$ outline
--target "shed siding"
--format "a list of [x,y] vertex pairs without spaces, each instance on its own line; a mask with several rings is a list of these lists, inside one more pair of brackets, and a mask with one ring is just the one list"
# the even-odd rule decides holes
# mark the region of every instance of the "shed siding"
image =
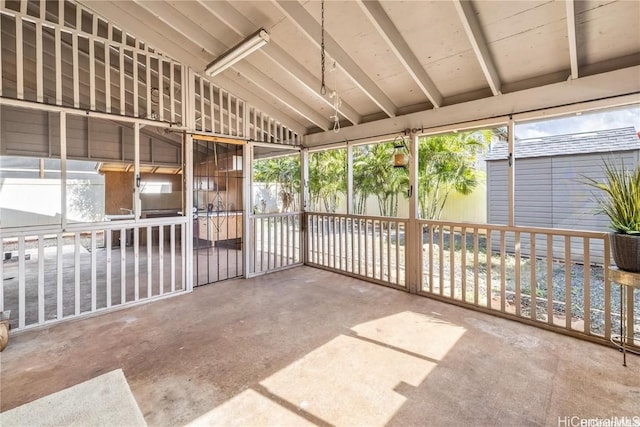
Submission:
[[[549,196],[551,189],[551,164],[550,159],[526,159],[531,161],[516,163],[516,188],[515,199],[516,208],[515,217],[515,225],[526,226],[550,227],[552,223],[551,218],[551,207],[552,202]],[[488,202],[488,222],[492,224],[508,224],[508,165],[507,160],[488,162],[487,176],[488,188],[487,192]]]
[[49,154],[49,147],[48,128],[49,122],[47,112],[39,111],[31,111],[20,109],[13,109],[4,107],[0,109],[1,127],[2,131],[1,135],[0,148],[3,155],[39,155],[43,153]]
[[[0,155],[12,155],[47,158],[60,156],[59,134],[59,114],[9,107],[2,107],[0,116],[2,132],[0,136]],[[134,135],[131,127],[100,119],[79,116],[67,115],[67,155],[69,159],[105,161],[134,161]],[[181,165],[181,146],[179,142],[169,140],[150,130],[142,129],[140,141],[140,154],[141,162],[163,165]]]
[[507,210],[508,200],[507,189],[508,175],[507,160],[488,163],[487,172],[487,215],[488,223],[493,224],[507,224],[508,220],[508,208]]
[[621,161],[628,166],[637,166],[637,151],[634,152],[620,152],[612,156],[604,156],[600,154],[586,154],[578,156],[561,156],[553,158],[554,181],[551,194],[553,198],[554,213],[551,227],[558,228],[575,229],[599,231],[607,231],[609,227],[609,222],[606,216],[597,213],[598,207],[592,196],[593,190],[582,182],[585,176],[598,180],[604,180],[604,174],[602,169],[603,159]]
[[[515,189],[515,225],[522,226],[549,227],[552,222],[553,202],[549,196],[551,191],[552,179],[552,171],[551,158],[534,158],[516,162]],[[506,202],[503,208],[507,209]]]
[[[552,228],[575,229],[597,231],[610,231],[608,218],[603,214],[598,214],[599,207],[592,197],[593,190],[580,181],[586,176],[599,180],[604,180],[604,174],[602,169],[603,159],[621,162],[629,166],[636,166],[638,162],[638,151],[626,151],[604,156],[600,153],[575,156],[561,156],[553,158],[554,180],[551,195],[554,207]],[[590,242],[590,249],[592,260],[601,263],[604,257],[604,249],[601,242]],[[580,258],[584,248],[584,243],[582,239],[572,239],[571,246],[573,259]],[[565,243],[563,239],[554,239],[554,254],[564,254]]]
[[[562,156],[537,157],[516,159],[515,166],[515,223],[519,226],[524,226],[579,230],[609,231],[609,221],[605,215],[597,213],[598,207],[592,196],[593,190],[582,182],[586,176],[599,180],[604,178],[602,167],[604,158],[621,162],[630,167],[637,167],[639,160],[639,150],[606,154],[596,153]],[[488,222],[494,224],[507,224],[508,214],[506,193],[493,190],[506,187],[508,169],[506,160],[488,161],[487,171],[488,190]],[[571,238],[571,260],[583,263],[584,238]],[[602,263],[604,258],[604,249],[601,242],[593,240],[589,242],[590,248],[591,262]],[[553,242],[553,254],[555,258],[565,258],[565,238],[556,237]],[[536,252],[539,257],[546,257],[546,238],[536,237]],[[521,239],[521,251],[523,256],[530,256],[530,237],[524,234]],[[506,237],[507,251],[514,252],[515,240],[513,233],[507,233]],[[491,247],[494,251],[500,249],[499,241],[494,240]]]

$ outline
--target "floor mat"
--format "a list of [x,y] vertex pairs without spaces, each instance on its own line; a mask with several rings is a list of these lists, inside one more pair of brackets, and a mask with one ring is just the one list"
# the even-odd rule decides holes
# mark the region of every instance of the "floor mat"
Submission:
[[118,369],[71,387],[52,394],[0,414],[0,423],[3,427],[20,426],[146,426],[145,421],[132,393],[122,370]]

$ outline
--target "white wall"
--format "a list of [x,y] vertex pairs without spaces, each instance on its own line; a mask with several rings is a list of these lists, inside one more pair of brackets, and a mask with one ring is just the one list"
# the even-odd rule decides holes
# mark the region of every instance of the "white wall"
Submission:
[[463,195],[453,191],[448,198],[442,213],[441,220],[448,221],[460,221],[485,224],[487,221],[487,207],[486,184],[487,183],[483,182],[475,188],[471,194],[467,195]]

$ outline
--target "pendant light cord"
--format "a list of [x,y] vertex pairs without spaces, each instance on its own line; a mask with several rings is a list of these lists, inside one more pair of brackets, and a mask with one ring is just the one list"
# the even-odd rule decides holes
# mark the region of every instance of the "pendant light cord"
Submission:
[[320,95],[326,95],[325,76],[325,39],[324,16],[324,0],[321,0],[321,82]]

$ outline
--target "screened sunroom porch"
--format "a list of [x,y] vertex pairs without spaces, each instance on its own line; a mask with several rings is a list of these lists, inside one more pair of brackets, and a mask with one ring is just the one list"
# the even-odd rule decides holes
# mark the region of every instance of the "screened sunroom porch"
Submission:
[[[320,53],[314,30],[318,29],[320,2],[183,2],[6,2],[2,3],[1,165],[3,182],[1,311],[8,312],[16,343],[60,323],[166,298],[165,305],[201,291],[196,286],[238,277],[247,278],[303,265],[339,273],[417,295],[451,303],[604,344],[617,340],[624,320],[629,344],[637,347],[638,291],[627,293],[625,317],[618,286],[609,281],[610,252],[605,228],[579,227],[577,219],[566,226],[518,222],[519,209],[533,210],[519,194],[519,126],[551,118],[603,110],[638,108],[638,51],[633,2],[615,2],[597,7],[587,2],[554,2],[529,5],[506,2],[460,2],[405,5],[404,18],[428,16],[434,25],[441,20],[459,29],[450,46],[468,66],[451,64],[446,46],[437,47],[435,68],[415,40],[424,40],[423,27],[400,18],[400,10],[385,2],[327,3],[326,32],[340,40],[327,39],[327,82],[333,89],[322,95],[310,90],[322,78],[311,65],[311,52]],[[440,137],[448,141],[489,132],[492,137],[483,144],[506,147],[499,185],[468,194],[472,201],[450,194],[440,210],[421,174],[421,148]],[[261,18],[273,36],[267,47],[214,77],[204,72],[208,63],[254,31]],[[539,24],[549,39],[531,38],[532,51],[518,53],[520,61],[507,60],[522,44],[518,31],[501,38],[497,27],[518,29],[522,15]],[[351,29],[368,37],[367,45],[379,51],[388,67],[368,75],[378,65],[360,50]],[[555,191],[571,205],[572,177]],[[340,165],[330,174],[320,168],[324,152]],[[526,73],[517,66],[530,56],[543,59]],[[601,39],[593,43],[589,17],[600,23]],[[405,168],[389,167],[398,151],[409,160]],[[479,150],[472,166],[491,172]],[[503,205],[502,219],[493,220],[491,208]],[[383,169],[364,168],[375,157]],[[484,19],[491,15],[501,17],[500,26]],[[212,300],[207,310],[224,309]],[[204,16],[221,24],[208,27]]]

